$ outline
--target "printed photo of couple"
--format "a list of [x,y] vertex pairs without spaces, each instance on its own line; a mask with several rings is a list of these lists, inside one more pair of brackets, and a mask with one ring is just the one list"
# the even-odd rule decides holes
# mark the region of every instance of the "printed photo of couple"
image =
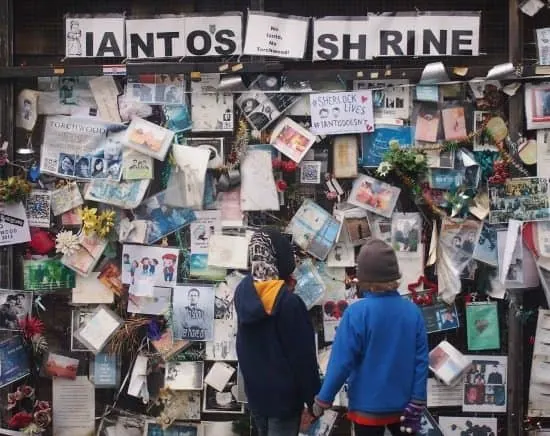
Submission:
[[27,293],[12,291],[6,291],[0,290],[0,329],[12,330],[16,330],[20,329],[20,322],[30,314],[32,309],[32,293]]
[[178,250],[167,248],[139,246],[140,245],[124,245],[122,259],[122,280],[124,284],[136,284],[136,282],[142,282],[147,281],[158,285],[175,284],[177,279],[178,263]]

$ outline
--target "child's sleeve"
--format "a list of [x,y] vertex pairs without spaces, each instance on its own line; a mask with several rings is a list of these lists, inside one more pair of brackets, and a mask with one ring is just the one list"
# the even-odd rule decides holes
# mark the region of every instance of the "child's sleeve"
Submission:
[[413,391],[411,401],[418,404],[425,404],[427,397],[428,359],[428,345],[427,336],[423,316],[419,313],[417,324],[416,343],[416,350],[415,369]]
[[354,326],[354,320],[357,316],[355,308],[353,305],[345,311],[337,330],[334,342],[332,346],[331,355],[322,387],[317,397],[320,402],[327,404],[332,404],[334,398],[348,378],[361,351],[362,345],[362,338],[358,331]]

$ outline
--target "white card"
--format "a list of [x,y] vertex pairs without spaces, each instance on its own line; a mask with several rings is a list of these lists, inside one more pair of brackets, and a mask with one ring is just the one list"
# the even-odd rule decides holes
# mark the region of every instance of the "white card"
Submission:
[[235,371],[235,368],[228,364],[223,362],[216,362],[212,367],[206,376],[204,382],[218,391],[221,392],[223,391]]
[[247,237],[217,234],[215,234],[210,237],[209,243],[208,260],[208,266],[215,266],[224,268],[239,269],[246,270],[248,266],[248,241]]

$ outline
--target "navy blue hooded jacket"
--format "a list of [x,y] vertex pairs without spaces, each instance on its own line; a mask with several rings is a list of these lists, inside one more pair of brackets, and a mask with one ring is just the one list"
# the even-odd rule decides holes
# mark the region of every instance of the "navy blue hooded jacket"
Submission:
[[238,321],[237,344],[237,351],[240,369],[243,376],[249,409],[254,414],[264,417],[284,418],[294,416],[302,411],[305,403],[310,407],[320,387],[320,382],[315,345],[314,332],[305,303],[297,296],[290,292],[282,280],[255,281],[250,275],[243,279],[236,290],[235,303]]

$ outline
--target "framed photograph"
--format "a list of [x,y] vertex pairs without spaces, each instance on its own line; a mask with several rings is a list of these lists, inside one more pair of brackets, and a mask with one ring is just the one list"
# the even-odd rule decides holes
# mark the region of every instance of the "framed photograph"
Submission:
[[121,435],[142,436],[145,429],[147,419],[151,419],[141,415],[126,411],[117,409],[107,406],[104,413],[98,429],[97,436],[112,436]]
[[305,184],[321,184],[321,174],[322,162],[318,161],[303,161],[300,165],[300,183]]
[[548,188],[548,179],[544,178],[521,178],[507,179],[504,184],[494,185],[489,184],[488,187],[490,203],[489,224],[508,223],[509,219],[514,219],[522,221],[542,221],[550,219],[550,204]]
[[546,82],[534,84],[529,82],[525,86],[525,110],[528,130],[533,130],[537,129],[550,128],[550,83]]
[[124,244],[122,256],[122,283],[131,285],[141,281],[145,281],[160,286],[171,286],[176,284],[178,267],[179,250],[175,248],[157,247],[149,246]]
[[51,208],[51,191],[43,190],[32,190],[28,196],[26,202],[26,210],[29,226],[31,227],[50,228]]
[[20,322],[22,321],[31,315],[32,309],[33,294],[30,292],[0,289],[0,330],[20,330]]
[[159,160],[164,160],[174,137],[175,132],[157,125],[141,118],[134,117],[127,129],[125,141],[128,147]]
[[30,361],[27,349],[23,344],[23,340],[21,336],[14,336],[4,341],[0,342],[0,387],[3,387],[29,375],[30,371],[29,363]]
[[449,306],[443,303],[435,303],[437,304],[426,306],[422,306],[421,309],[425,324],[427,333],[431,333],[448,330],[457,329],[460,325],[457,310],[455,305]]
[[170,314],[172,289],[173,288],[156,286],[151,286],[148,282],[130,285],[129,289],[127,312],[134,313],[154,315],[166,315]]
[[77,372],[79,364],[79,360],[58,354],[52,353],[48,353],[44,363],[44,375],[51,377],[62,377],[72,379],[76,379]]
[[224,138],[222,137],[212,138],[214,137],[206,138],[200,138],[186,137],[185,140],[185,145],[198,148],[205,149],[210,151],[210,156],[208,164],[208,168],[212,169],[216,169],[221,167],[225,164],[224,143]]
[[195,219],[195,215],[192,209],[184,207],[172,207],[165,203],[165,198],[167,194],[167,190],[158,193],[153,196],[146,199],[134,210],[134,215],[136,219],[145,220],[149,220],[149,227],[147,233],[147,244],[152,244],[167,235],[174,232],[184,226],[188,224]]
[[204,362],[200,361],[192,362],[182,362],[170,361],[166,363],[165,376],[165,386],[173,390],[203,390],[203,378]]
[[352,204],[388,218],[392,215],[396,203],[400,194],[401,189],[365,175],[360,175],[354,182],[353,187],[348,202]]
[[297,163],[300,163],[304,156],[309,150],[316,140],[316,136],[306,129],[294,121],[287,117],[282,120],[274,129],[272,133],[270,143],[283,154]]
[[76,309],[72,310],[71,319],[72,317],[71,328],[71,351],[75,352],[79,351],[84,352],[90,351],[87,346],[81,343],[75,336],[79,329],[83,327],[91,318],[94,312],[94,309],[89,309],[84,308],[80,309]]
[[71,289],[75,287],[75,272],[62,264],[60,260],[55,258],[47,258],[49,259],[31,260],[24,260],[23,264],[24,286],[26,290],[33,291],[38,291],[56,289]]
[[[206,384],[204,385],[203,402],[203,406],[202,411],[205,413],[227,413],[244,414],[244,404],[237,401],[238,390],[237,385],[237,363],[231,363],[231,364],[235,370],[223,389],[224,390],[219,391]],[[206,363],[205,369],[207,373],[214,363]]]
[[167,429],[163,429],[162,425],[161,425],[156,422],[148,421],[146,424],[146,428],[144,436],[157,436],[161,435],[166,436],[174,436],[178,435],[193,436],[201,436],[200,428],[198,424],[184,423],[180,423],[176,422],[171,424]]
[[178,339],[185,339],[195,341],[209,341],[213,340],[215,292],[213,286],[199,285],[181,285],[174,288],[172,305],[174,337]]
[[392,216],[392,231],[391,244],[395,251],[402,252],[417,252],[419,246],[422,229],[422,219],[419,213],[394,213]]

